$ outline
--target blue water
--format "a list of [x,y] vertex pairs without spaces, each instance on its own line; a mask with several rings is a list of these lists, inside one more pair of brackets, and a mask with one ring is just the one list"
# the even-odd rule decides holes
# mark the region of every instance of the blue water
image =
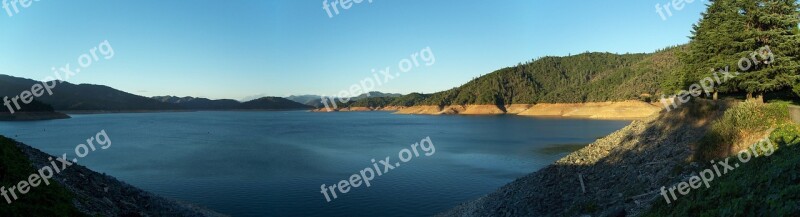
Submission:
[[[570,150],[557,147],[589,143],[627,125],[629,121],[614,121],[543,119],[514,116],[424,116],[396,115],[382,112],[333,113],[297,112],[203,112],[73,115],[73,119],[33,122],[0,123],[0,133],[57,156],[67,153],[69,159],[75,158],[74,148],[103,129],[111,139],[111,146],[104,150],[99,148],[77,162],[96,171],[108,174],[130,184],[163,196],[193,203],[234,216],[416,216],[431,215],[491,192],[501,186],[545,166],[566,155]],[[342,195],[337,188],[337,198],[328,203],[320,188],[322,184],[333,185],[373,165],[372,160],[380,161],[389,155],[391,164],[399,163],[398,152],[429,136],[435,149],[417,147],[419,155],[371,181],[369,188],[363,184]]]

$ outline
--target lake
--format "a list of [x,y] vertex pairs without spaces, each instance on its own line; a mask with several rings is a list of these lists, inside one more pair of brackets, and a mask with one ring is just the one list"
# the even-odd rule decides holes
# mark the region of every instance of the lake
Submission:
[[[106,131],[112,143],[108,149],[95,151],[80,159],[79,164],[159,195],[192,203],[234,216],[425,216],[434,214],[493,191],[503,185],[546,166],[576,149],[627,125],[631,121],[610,121],[563,119],[545,119],[515,116],[430,116],[396,115],[386,112],[313,113],[302,111],[285,112],[194,112],[73,115],[73,119],[31,122],[0,122],[0,134],[13,138],[50,154],[60,156],[64,153],[74,157],[74,148],[102,130]],[[376,173],[367,188],[363,179],[359,187],[351,186],[346,194],[335,188],[338,197],[327,202],[320,185],[332,186],[368,168],[384,170],[386,166],[381,163],[388,156],[393,168],[378,177]],[[411,156],[407,162],[400,161],[400,152],[428,137],[431,145],[415,146],[418,156],[409,150],[404,156]]]

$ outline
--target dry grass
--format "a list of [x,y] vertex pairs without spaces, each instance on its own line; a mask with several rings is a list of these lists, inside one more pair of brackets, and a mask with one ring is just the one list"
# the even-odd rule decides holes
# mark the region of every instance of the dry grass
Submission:
[[735,105],[729,109],[717,120],[712,123],[710,131],[705,136],[696,147],[696,158],[702,160],[708,160],[722,158],[729,156],[769,134],[776,125],[788,122],[789,120],[787,103],[773,103],[767,104],[752,102],[743,102]]

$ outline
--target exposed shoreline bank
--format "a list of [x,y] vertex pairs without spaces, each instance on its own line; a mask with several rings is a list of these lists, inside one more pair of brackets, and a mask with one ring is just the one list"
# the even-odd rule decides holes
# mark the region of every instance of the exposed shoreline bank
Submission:
[[[632,173],[638,173],[638,169],[618,164],[618,162],[605,162],[604,158],[621,153],[621,149],[627,149],[631,145],[620,145],[628,136],[644,133],[653,119],[635,121],[629,125],[594,142],[539,170],[517,179],[490,193],[475,199],[464,202],[437,215],[441,217],[458,216],[580,216],[591,213],[600,216],[628,216],[627,210],[634,209],[635,205],[642,199],[650,201],[653,196],[648,194],[641,198],[636,196],[646,192],[640,192],[644,186],[633,187],[632,191],[619,190],[620,185],[610,184],[612,179],[618,182],[627,184],[639,182],[639,179],[649,177],[628,176]],[[581,209],[592,206],[599,210],[585,210]],[[682,152],[676,154],[684,156],[689,155]],[[626,192],[621,195],[617,192]],[[642,160],[637,157],[636,161]]]
[[464,202],[436,216],[629,216],[639,216],[648,211],[654,202],[662,198],[658,189],[690,176],[693,171],[697,171],[703,165],[693,160],[695,144],[703,138],[713,122],[725,112],[727,105],[718,104],[718,107],[710,106],[710,111],[699,105],[682,107],[674,111],[654,114],[646,118],[634,121],[626,127],[607,135],[553,163],[546,167],[511,182],[493,192],[470,201]]
[[[81,212],[90,216],[226,216],[205,208],[179,201],[162,197],[122,182],[111,176],[98,173],[76,163],[51,178],[76,196],[72,204]],[[25,157],[29,159],[33,168],[41,168],[51,164],[49,160],[57,158],[20,142],[13,142]]]
[[494,105],[454,105],[441,107],[434,105],[404,107],[400,106],[382,107],[378,108],[372,107],[354,107],[342,108],[330,111],[325,108],[315,109],[311,112],[331,112],[335,111],[342,112],[385,111],[395,111],[396,114],[439,115],[515,115],[537,117],[568,118],[612,120],[633,120],[642,119],[658,113],[663,109],[660,107],[640,101],[623,101],[621,102],[601,102],[579,103],[551,103],[529,104],[515,104],[507,105],[502,107]]

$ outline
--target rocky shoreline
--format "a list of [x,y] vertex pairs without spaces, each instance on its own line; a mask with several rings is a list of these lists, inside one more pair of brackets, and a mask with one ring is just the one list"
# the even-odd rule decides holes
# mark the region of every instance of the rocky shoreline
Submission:
[[624,101],[620,102],[602,102],[580,103],[550,103],[528,104],[513,104],[504,106],[490,105],[455,105],[445,106],[427,105],[406,107],[402,106],[376,107],[351,107],[329,110],[325,108],[315,109],[311,112],[335,112],[386,111],[393,111],[397,114],[440,115],[516,115],[536,117],[584,118],[591,119],[632,120],[646,118],[661,111],[663,109],[655,105],[639,101]]
[[[83,166],[74,164],[52,178],[75,195],[74,206],[81,212],[90,216],[226,216],[210,210],[186,203],[161,197],[142,190],[118,180],[113,177],[95,172]],[[29,158],[35,169],[50,165],[49,158],[55,159],[57,158],[22,143],[16,142],[16,146]]]
[[656,114],[641,120],[636,120],[628,126],[605,137],[577,151],[538,171],[516,180],[489,194],[472,201],[461,204],[437,216],[637,216],[650,209],[653,201],[661,198],[658,189],[690,176],[689,172],[700,165],[692,162],[692,144],[700,140],[708,129],[710,122],[721,114],[721,110],[716,112],[710,112],[702,117],[693,117],[688,109],[682,109],[671,112]]

